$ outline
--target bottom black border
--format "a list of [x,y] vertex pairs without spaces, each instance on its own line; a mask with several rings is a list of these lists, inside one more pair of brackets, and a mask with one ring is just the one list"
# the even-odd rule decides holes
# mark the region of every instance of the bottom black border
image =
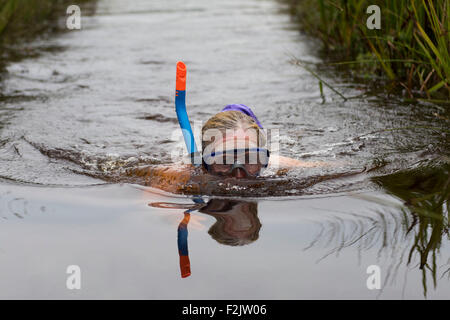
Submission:
[[[403,317],[416,317],[422,312],[429,317],[435,311],[442,315],[447,313],[449,304],[447,300],[436,300],[432,301],[418,300],[410,300],[406,301],[398,300],[293,300],[161,300],[27,300],[20,301],[14,300],[2,300],[0,304],[1,311],[6,311],[6,307],[10,306],[12,312],[22,314],[29,312],[35,316],[39,314],[46,317],[56,314],[60,320],[69,317],[75,317],[79,319],[84,319],[88,316],[98,315],[103,317],[107,315],[117,316],[121,314],[125,315],[138,314],[140,318],[149,319],[265,319],[286,319],[309,318],[343,315],[351,318],[356,317],[364,319],[370,317],[382,318],[396,316]],[[210,314],[214,308],[214,315]],[[427,304],[433,304],[432,308]]]

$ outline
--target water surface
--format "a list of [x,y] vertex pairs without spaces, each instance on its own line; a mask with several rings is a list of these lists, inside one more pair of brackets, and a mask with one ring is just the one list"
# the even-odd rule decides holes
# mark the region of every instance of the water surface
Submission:
[[[292,56],[320,65],[317,41],[301,35],[277,1],[171,1],[104,1],[99,1],[94,15],[83,16],[82,29],[40,39],[21,46],[39,54],[8,61],[0,85],[0,238],[0,298],[342,298],[445,298],[449,296],[448,201],[449,197],[448,140],[448,112],[444,107],[406,103],[397,98],[364,94],[360,84],[342,81],[330,71],[321,75],[347,97],[358,97],[345,101],[328,89],[322,98],[316,78],[293,62]],[[210,207],[195,206],[192,195],[175,195],[139,185],[143,182],[124,174],[125,170],[173,162],[172,151],[184,148],[175,138],[179,132],[173,102],[175,63],[181,59],[188,65],[188,107],[191,120],[197,126],[231,102],[250,105],[265,127],[279,130],[281,154],[307,161],[325,161],[336,165],[320,168],[295,170],[282,177],[266,177],[266,184],[258,188],[213,188],[202,200]],[[192,209],[188,226],[189,253],[192,275],[181,279],[176,231],[188,208]],[[82,291],[66,290],[66,267],[72,263],[81,266],[83,277]],[[374,264],[381,266],[382,290],[368,290],[366,268]]]

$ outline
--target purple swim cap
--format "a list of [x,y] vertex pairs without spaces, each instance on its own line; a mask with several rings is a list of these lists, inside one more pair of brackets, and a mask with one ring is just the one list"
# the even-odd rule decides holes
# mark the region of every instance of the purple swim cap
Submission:
[[222,109],[222,113],[224,111],[239,111],[253,118],[256,123],[261,129],[263,128],[261,124],[255,115],[249,107],[245,105],[241,104],[230,104],[232,105],[228,105]]

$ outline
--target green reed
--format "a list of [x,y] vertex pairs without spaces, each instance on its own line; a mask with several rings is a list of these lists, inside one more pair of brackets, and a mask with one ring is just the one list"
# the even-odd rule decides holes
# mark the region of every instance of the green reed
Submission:
[[[450,18],[449,14],[450,6],[450,0],[300,0],[287,0],[292,14],[296,17],[304,31],[318,37],[322,40],[326,52],[340,61],[368,74],[380,75],[404,89],[410,98],[421,98],[448,100],[450,96]],[[369,16],[366,12],[367,6],[377,4],[381,10],[381,29],[369,30],[365,24]]]
[[89,2],[89,0],[79,0],[75,3],[69,0],[0,0],[0,39],[4,41],[7,39],[13,41],[24,36],[33,36],[40,33],[45,30],[52,29],[56,27],[55,21],[59,18],[64,18],[66,15],[66,7],[71,4],[83,4]]
[[380,185],[389,193],[403,200],[405,204],[404,214],[406,218],[404,224],[406,234],[411,234],[414,239],[407,255],[407,265],[411,264],[414,255],[419,256],[419,267],[422,272],[423,288],[425,297],[427,294],[427,270],[430,275],[432,280],[433,286],[437,286],[438,277],[441,278],[450,276],[450,269],[447,265],[443,270],[437,261],[443,239],[450,240],[449,232],[450,224],[450,213],[449,209],[450,199],[450,166],[448,162],[441,165],[398,172],[391,175],[373,178],[373,181]]
[[30,32],[41,28],[55,8],[57,4],[61,2],[61,1],[56,0],[0,0],[0,35],[7,33],[14,33],[14,37],[24,32]]

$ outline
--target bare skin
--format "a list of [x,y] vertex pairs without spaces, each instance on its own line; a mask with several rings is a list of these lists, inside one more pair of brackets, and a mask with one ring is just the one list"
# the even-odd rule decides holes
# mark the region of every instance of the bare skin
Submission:
[[303,167],[307,168],[323,166],[329,165],[328,164],[320,162],[310,162],[302,161],[295,159],[275,154],[276,155],[271,155],[269,161],[269,167],[273,166],[277,163],[280,169],[288,169],[298,167]]

